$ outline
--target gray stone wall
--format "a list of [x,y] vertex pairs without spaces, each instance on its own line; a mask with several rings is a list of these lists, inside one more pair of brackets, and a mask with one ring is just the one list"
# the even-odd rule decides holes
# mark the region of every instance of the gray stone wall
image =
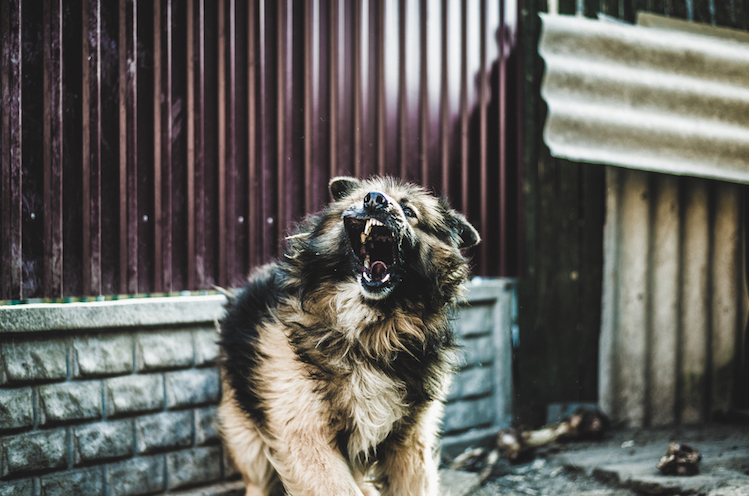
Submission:
[[161,493],[223,480],[234,473],[224,457],[214,422],[216,407],[220,397],[219,372],[214,363],[218,350],[214,325],[209,322],[197,325],[121,329],[93,332],[31,332],[0,336],[0,495],[135,495]]
[[493,438],[498,430],[510,427],[512,420],[512,334],[516,324],[516,283],[509,279],[477,280],[468,285],[467,301],[460,308],[455,320],[455,329],[460,347],[457,370],[447,397],[443,422],[442,451],[454,455],[464,448]]
[[[218,353],[214,321],[222,312],[222,296],[182,298],[159,298],[110,302],[0,306],[0,496],[86,495],[119,496],[173,493],[198,488],[237,476],[224,454],[215,426],[216,408],[221,395],[219,372],[214,362]],[[510,423],[510,342],[513,284],[500,281],[484,281],[470,286],[467,303],[461,308],[456,323],[463,352],[446,407],[444,444],[458,446],[492,434]]]

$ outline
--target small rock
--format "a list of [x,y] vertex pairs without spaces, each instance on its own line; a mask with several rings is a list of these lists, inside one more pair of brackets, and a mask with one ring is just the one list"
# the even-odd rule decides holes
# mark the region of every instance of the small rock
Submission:
[[695,475],[699,473],[699,463],[702,457],[699,451],[687,445],[681,445],[675,442],[671,442],[665,456],[661,457],[657,467],[663,474],[685,476]]

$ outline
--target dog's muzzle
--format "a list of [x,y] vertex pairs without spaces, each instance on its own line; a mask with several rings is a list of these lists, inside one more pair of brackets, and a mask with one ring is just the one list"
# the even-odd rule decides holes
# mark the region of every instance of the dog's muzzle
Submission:
[[393,218],[392,206],[386,196],[379,192],[374,191],[366,194],[363,203],[346,211],[343,216],[346,231],[352,251],[357,271],[361,276],[361,285],[368,295],[376,298],[385,296],[396,282],[397,276],[396,271],[398,263],[398,234],[397,223]]

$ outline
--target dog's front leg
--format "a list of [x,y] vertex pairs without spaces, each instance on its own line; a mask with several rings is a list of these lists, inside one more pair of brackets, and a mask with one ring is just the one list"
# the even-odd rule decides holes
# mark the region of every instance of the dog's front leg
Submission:
[[439,485],[438,465],[432,448],[419,443],[410,446],[402,445],[394,446],[387,450],[380,462],[379,473],[379,479],[383,482],[380,496],[437,496]]
[[377,467],[377,477],[382,483],[381,496],[437,496],[439,492],[438,452],[435,448],[438,436],[439,424],[443,408],[440,402],[435,401],[425,408],[415,422],[406,432],[402,432],[400,436],[394,436],[398,440],[383,446]]
[[333,446],[325,432],[320,429],[305,429],[285,432],[277,445],[277,449],[270,452],[269,456],[289,496],[364,496],[357,485],[349,466],[338,450]]

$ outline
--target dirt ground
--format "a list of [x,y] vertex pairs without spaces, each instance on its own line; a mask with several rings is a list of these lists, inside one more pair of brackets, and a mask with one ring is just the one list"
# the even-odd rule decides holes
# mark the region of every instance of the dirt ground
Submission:
[[503,476],[493,478],[482,487],[471,493],[471,496],[519,496],[523,495],[540,496],[549,496],[575,494],[594,496],[602,495],[621,496],[630,496],[634,494],[631,490],[611,487],[583,474],[573,472],[562,467],[555,467],[541,459],[537,463],[516,467],[514,472]]
[[[522,463],[513,464],[501,459],[495,464],[492,473],[481,487],[470,492],[469,496],[527,495],[534,496],[580,495],[587,496],[630,496],[642,494],[690,494],[710,496],[749,496],[749,426],[728,424],[703,427],[642,430],[620,430],[609,432],[601,440],[557,443],[537,449],[533,456]],[[692,477],[664,476],[655,467],[671,440],[696,447],[702,455],[700,474]],[[482,464],[478,463],[471,469],[480,470]]]
[[471,493],[471,496],[547,496],[570,495],[601,496],[631,496],[635,493],[627,489],[619,488],[604,484],[582,473],[565,468],[548,462],[542,458],[538,458],[535,462],[509,467],[509,473],[492,477],[484,486]]

